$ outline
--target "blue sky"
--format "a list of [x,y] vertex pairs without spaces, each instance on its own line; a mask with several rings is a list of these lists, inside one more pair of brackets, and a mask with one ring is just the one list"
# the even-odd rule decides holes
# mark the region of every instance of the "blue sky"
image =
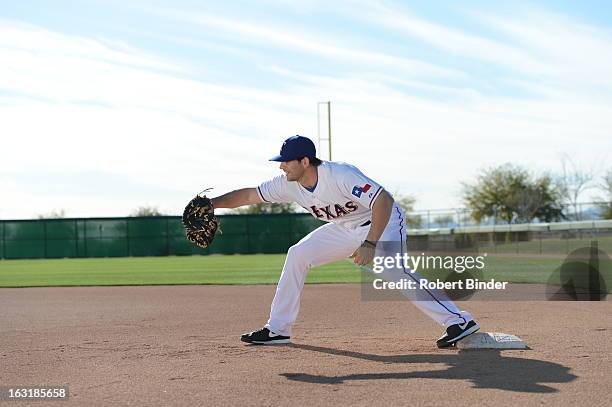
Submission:
[[560,170],[561,157],[566,153],[579,167],[602,170],[609,165],[612,142],[612,8],[604,2],[426,2],[372,1],[341,2],[270,0],[256,2],[146,1],[112,1],[52,2],[44,1],[2,2],[0,9],[0,127],[3,149],[0,165],[0,218],[25,218],[64,208],[69,216],[122,216],[143,205],[155,205],[170,215],[180,213],[185,202],[203,187],[215,186],[215,194],[257,184],[280,173],[275,164],[267,162],[285,138],[296,133],[317,138],[317,102],[331,100],[334,159],[351,162],[395,193],[415,195],[419,209],[460,207],[460,182],[473,180],[480,168],[510,162],[541,172]]

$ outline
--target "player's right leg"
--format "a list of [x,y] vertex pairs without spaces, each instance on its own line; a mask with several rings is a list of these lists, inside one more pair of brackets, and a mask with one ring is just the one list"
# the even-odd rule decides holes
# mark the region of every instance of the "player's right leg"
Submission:
[[[298,316],[301,294],[307,273],[311,267],[329,263],[349,257],[361,243],[360,238],[344,227],[329,223],[318,228],[303,238],[289,249],[282,272],[271,307],[270,316],[263,330],[250,334],[261,336],[267,334],[266,330],[274,335],[279,335],[284,339],[288,339],[291,334],[291,328]],[[265,339],[259,342],[274,343],[274,338],[267,341]],[[250,337],[243,335],[242,340],[248,342]]]

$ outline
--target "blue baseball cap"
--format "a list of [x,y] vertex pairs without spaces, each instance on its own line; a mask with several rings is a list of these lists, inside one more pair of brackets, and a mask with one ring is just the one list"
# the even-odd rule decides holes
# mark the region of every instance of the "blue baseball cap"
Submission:
[[297,135],[285,140],[281,148],[279,155],[272,157],[269,161],[285,162],[303,158],[304,157],[316,157],[316,149],[314,143],[309,138]]

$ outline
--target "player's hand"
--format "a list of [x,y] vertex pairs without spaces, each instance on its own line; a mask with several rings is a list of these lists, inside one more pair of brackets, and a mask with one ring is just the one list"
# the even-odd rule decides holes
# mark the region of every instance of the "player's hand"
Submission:
[[355,264],[362,266],[369,264],[373,260],[375,252],[375,244],[369,241],[364,241],[360,247],[351,255]]

